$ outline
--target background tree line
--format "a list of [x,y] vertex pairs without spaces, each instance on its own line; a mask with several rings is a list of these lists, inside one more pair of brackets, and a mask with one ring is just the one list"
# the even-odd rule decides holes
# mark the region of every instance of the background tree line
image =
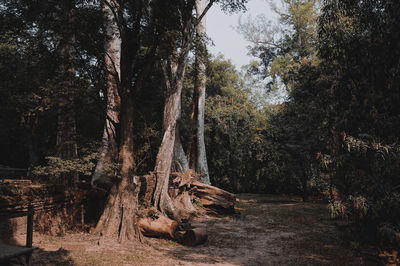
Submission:
[[[331,216],[352,220],[352,229],[361,240],[378,241],[384,246],[399,247],[400,218],[399,197],[398,117],[399,67],[399,1],[341,1],[333,0],[317,1],[283,0],[283,9],[276,9],[280,17],[280,25],[276,26],[262,17],[242,22],[238,28],[252,44],[249,52],[260,59],[249,71],[263,78],[267,77],[269,90],[286,89],[287,99],[271,117],[267,130],[275,141],[273,145],[278,154],[274,161],[280,163],[279,172],[286,172],[286,178],[295,176],[303,192],[304,200],[311,191],[325,191],[330,201]],[[281,180],[286,185],[294,183]]]

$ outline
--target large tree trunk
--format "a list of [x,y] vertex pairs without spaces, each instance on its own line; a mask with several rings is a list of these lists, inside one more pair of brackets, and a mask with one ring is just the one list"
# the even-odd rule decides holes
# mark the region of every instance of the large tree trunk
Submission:
[[[117,88],[120,96],[120,139],[118,159],[120,166],[120,175],[112,180],[113,182],[104,211],[96,227],[96,232],[101,232],[103,237],[112,236],[117,235],[120,242],[128,240],[141,240],[141,235],[140,230],[137,224],[138,218],[138,197],[140,189],[139,185],[140,183],[139,177],[134,176],[135,169],[134,150],[134,145],[133,141],[134,135],[134,102],[133,100],[134,90],[137,86],[136,82],[132,87],[132,65],[133,65],[131,41],[134,36],[128,36],[129,32],[126,28],[121,28],[119,32],[121,38],[120,77],[120,86]],[[116,2],[109,3],[105,2],[106,6],[114,8],[113,13],[113,19],[123,20],[123,14]],[[114,78],[118,77],[114,74]]]
[[118,32],[118,28],[109,6],[104,5],[103,11],[104,11],[106,19],[106,29],[109,40],[105,45],[105,60],[107,79],[107,102],[106,115],[102,141],[102,146],[99,159],[94,173],[92,179],[92,186],[105,186],[106,190],[111,184],[110,176],[114,173],[111,172],[113,164],[116,163],[118,155],[117,130],[119,122],[120,100],[118,92],[118,86],[120,79],[120,67],[121,41]]
[[96,230],[102,232],[103,236],[111,236],[118,235],[119,241],[132,240],[140,239],[141,234],[137,224],[138,195],[140,190],[138,177],[134,176],[135,165],[134,156],[133,133],[133,102],[130,94],[126,94],[121,97],[121,140],[119,156],[119,160],[121,164],[120,177],[116,179],[111,189],[107,204],[103,213],[97,225]]
[[[206,70],[205,63],[206,57],[205,34],[205,16],[196,26],[196,39],[195,62],[195,83],[193,95],[193,109],[191,118],[194,122],[195,128],[193,133],[193,137],[188,154],[189,154],[189,164],[190,168],[203,175],[203,182],[209,184],[210,184],[210,180],[206,155],[206,151],[204,137],[204,123],[206,80]],[[196,10],[198,19],[204,11],[206,6],[206,0],[196,0]]]

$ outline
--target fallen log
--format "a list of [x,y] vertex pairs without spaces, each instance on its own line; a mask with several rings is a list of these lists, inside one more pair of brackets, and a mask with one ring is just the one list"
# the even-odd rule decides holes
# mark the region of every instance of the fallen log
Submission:
[[161,215],[156,219],[154,219],[150,217],[146,217],[139,219],[138,224],[142,234],[145,236],[152,236],[161,237],[174,238],[175,232],[179,224],[175,221],[170,219],[165,216]]
[[196,181],[191,184],[197,188],[194,191],[194,196],[200,199],[201,204],[205,207],[214,209],[218,212],[227,213],[234,213],[234,204],[236,200],[235,195],[231,193],[216,187]]
[[[170,195],[174,198],[178,199],[182,202],[182,199],[179,199],[184,193],[184,196],[190,195],[192,201],[196,200],[196,197],[200,201],[201,205],[207,208],[212,209],[220,213],[234,213],[234,204],[236,200],[235,195],[226,191],[210,185],[199,182],[202,176],[190,169],[184,173],[171,173],[172,179],[170,190]],[[192,211],[193,211],[193,208],[187,208]],[[184,204],[188,206],[192,204]]]

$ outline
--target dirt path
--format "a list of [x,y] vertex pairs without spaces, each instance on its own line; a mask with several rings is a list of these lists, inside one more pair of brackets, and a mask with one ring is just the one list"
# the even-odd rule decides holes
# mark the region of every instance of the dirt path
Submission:
[[147,244],[134,246],[130,245],[119,245],[113,242],[109,242],[99,247],[97,237],[87,234],[69,234],[63,237],[38,236],[35,240],[35,245],[41,248],[34,256],[34,262],[38,265],[357,265],[364,265],[362,258],[356,256],[352,250],[345,245],[332,221],[329,220],[325,203],[302,203],[299,198],[277,196],[241,194],[237,206],[238,214],[231,217],[203,217],[202,221],[194,222],[199,226],[206,227],[209,237],[207,244],[196,247],[186,247],[169,240],[149,239]]

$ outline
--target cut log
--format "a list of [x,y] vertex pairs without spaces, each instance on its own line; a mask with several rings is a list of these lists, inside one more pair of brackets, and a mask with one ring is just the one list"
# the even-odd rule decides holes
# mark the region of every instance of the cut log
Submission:
[[180,221],[185,220],[190,220],[190,219],[198,214],[198,212],[194,207],[192,203],[191,197],[187,191],[184,191],[174,198],[173,201],[177,211],[177,217],[175,217],[180,219]]
[[156,219],[149,218],[151,217],[142,218],[139,220],[138,225],[143,235],[148,236],[165,237],[170,238],[174,238],[175,232],[178,226],[177,222],[168,218],[167,217],[163,215]]
[[194,228],[184,231],[177,231],[175,235],[176,238],[178,242],[182,243],[184,245],[191,246],[195,246],[200,245],[206,242],[208,238],[207,234],[205,229],[201,228]]
[[214,209],[218,212],[225,213],[234,213],[234,204],[236,200],[235,195],[231,193],[213,186],[199,182],[195,182],[191,184],[197,188],[194,192],[194,196],[200,199],[201,204],[205,207]]

